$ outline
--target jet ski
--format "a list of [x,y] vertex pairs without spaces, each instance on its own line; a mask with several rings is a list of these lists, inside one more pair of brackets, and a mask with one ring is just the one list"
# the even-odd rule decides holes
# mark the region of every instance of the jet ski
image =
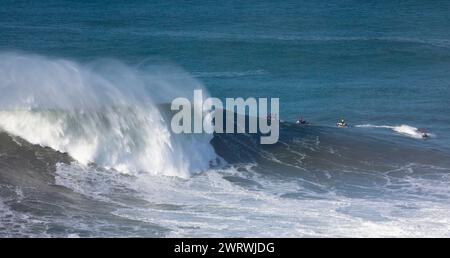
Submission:
[[302,118],[299,118],[296,122],[296,124],[301,125],[305,125],[310,123],[308,122]]
[[342,119],[336,123],[336,126],[340,128],[348,127],[348,124],[344,121],[346,120]]
[[424,129],[420,129],[419,131],[421,134],[422,138],[426,139],[426,138],[430,137],[429,136],[426,130]]

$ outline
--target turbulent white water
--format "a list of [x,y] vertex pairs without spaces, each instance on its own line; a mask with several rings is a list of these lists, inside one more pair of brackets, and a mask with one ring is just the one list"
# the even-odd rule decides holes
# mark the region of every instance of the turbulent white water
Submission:
[[216,157],[210,142],[212,135],[199,135],[181,136],[170,134],[170,121],[166,121],[162,110],[158,105],[180,96],[189,96],[194,88],[202,88],[201,84],[178,69],[169,67],[153,66],[138,70],[115,61],[107,60],[83,65],[68,60],[50,59],[38,56],[14,54],[0,54],[0,61],[0,118],[0,128],[15,136],[19,136],[32,143],[50,147],[61,152],[66,152],[79,163],[87,165],[92,162],[104,167],[128,173],[133,172],[146,172],[174,176],[187,177],[192,173],[203,171],[209,167],[210,161]]
[[[135,180],[125,177],[117,177],[111,178],[110,174],[104,172],[60,165],[58,169],[57,183],[65,186],[77,192],[95,199],[120,205],[114,214],[120,217],[160,225],[169,229],[167,237],[330,237],[388,237],[449,236],[449,217],[444,215],[450,211],[449,205],[436,205],[432,198],[411,201],[425,189],[435,193],[436,187],[440,187],[442,195],[448,196],[448,178],[444,178],[442,185],[436,185],[426,179],[417,178],[413,175],[405,179],[394,180],[388,174],[409,170],[413,171],[418,168],[414,165],[381,175],[388,183],[376,191],[392,191],[399,186],[407,190],[402,197],[395,193],[388,203],[383,197],[370,199],[346,197],[338,194],[331,188],[320,193],[304,187],[301,178],[288,181],[281,178],[269,177],[253,172],[251,165],[238,170],[234,168],[207,171],[188,180],[149,175]],[[131,206],[114,196],[116,189],[136,189],[133,195],[152,204],[138,206]],[[310,198],[287,198],[286,193],[303,192],[309,194]],[[225,178],[234,177],[247,183],[245,187],[239,186]]]

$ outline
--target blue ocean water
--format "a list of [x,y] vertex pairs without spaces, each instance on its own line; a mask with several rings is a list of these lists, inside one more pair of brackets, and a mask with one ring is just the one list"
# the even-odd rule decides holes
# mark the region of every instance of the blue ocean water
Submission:
[[[288,236],[449,236],[450,228],[450,15],[450,2],[445,0],[363,1],[209,1],[138,1],[0,0],[0,236],[216,236]],[[168,134],[154,104],[142,105],[141,101],[155,101],[155,95],[191,92],[197,86],[204,87],[213,97],[276,97],[280,99],[281,132],[279,145],[267,146],[256,145],[249,135],[221,135],[178,138]],[[120,104],[136,104],[137,110],[120,110],[116,106],[94,111],[87,101],[104,104],[116,101]],[[335,128],[336,120],[344,117],[352,128]],[[312,125],[303,127],[293,124],[300,115]],[[64,106],[80,108],[84,112],[67,114]],[[425,128],[430,135],[429,139],[422,139],[419,128]],[[37,102],[36,110],[23,104]],[[20,110],[8,110],[11,103]],[[147,69],[153,65],[167,68]],[[148,94],[142,85],[152,88]]]

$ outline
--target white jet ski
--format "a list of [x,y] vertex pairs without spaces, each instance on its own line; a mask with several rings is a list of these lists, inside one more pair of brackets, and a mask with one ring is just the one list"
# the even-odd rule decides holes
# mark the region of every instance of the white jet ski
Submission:
[[348,127],[348,124],[342,119],[336,123],[336,125],[337,127],[342,128]]

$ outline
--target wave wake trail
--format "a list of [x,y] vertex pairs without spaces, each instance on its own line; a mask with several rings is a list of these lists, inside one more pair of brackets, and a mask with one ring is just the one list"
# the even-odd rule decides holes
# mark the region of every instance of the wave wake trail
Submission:
[[[422,139],[422,135],[421,130],[417,128],[409,125],[389,126],[391,125],[380,125],[364,124],[362,125],[356,125],[356,127],[365,128],[381,128],[390,129],[395,132],[399,134],[418,139]],[[433,134],[429,134],[427,135],[434,136]]]

